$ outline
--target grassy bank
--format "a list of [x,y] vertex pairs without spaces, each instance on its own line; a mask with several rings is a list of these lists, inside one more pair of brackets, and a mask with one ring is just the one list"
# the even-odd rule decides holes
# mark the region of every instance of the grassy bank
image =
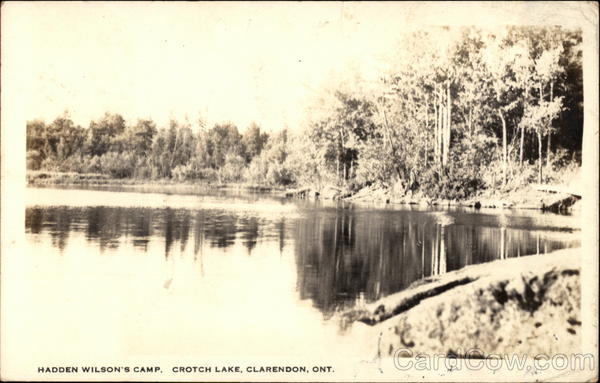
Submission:
[[27,184],[31,186],[97,186],[136,187],[150,187],[154,186],[165,187],[188,187],[212,189],[241,189],[263,191],[282,191],[285,189],[269,186],[252,184],[248,183],[227,183],[200,181],[177,181],[169,179],[158,179],[154,180],[137,178],[113,178],[104,174],[92,173],[60,172],[42,171],[27,171]]

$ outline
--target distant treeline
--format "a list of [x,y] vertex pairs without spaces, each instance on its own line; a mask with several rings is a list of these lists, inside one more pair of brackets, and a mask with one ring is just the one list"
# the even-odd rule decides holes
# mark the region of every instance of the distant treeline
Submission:
[[133,125],[127,125],[123,117],[117,114],[106,113],[100,120],[91,122],[88,128],[76,126],[67,114],[57,118],[50,125],[38,120],[27,122],[27,153],[28,168],[47,170],[105,174],[115,178],[170,179],[179,181],[196,180],[227,182],[237,182],[253,176],[249,173],[251,163],[259,157],[273,163],[270,173],[258,181],[285,184],[291,182],[283,175],[274,174],[275,162],[282,161],[279,147],[286,144],[287,132],[283,131],[271,137],[254,124],[247,128],[243,135],[239,133],[238,128],[230,123],[217,124],[211,128],[194,132],[189,123],[182,123],[172,120],[168,128],[158,128],[152,120],[142,119]]
[[66,113],[49,124],[36,120],[27,123],[27,145],[28,167],[34,169],[106,174],[116,178],[195,180],[281,185],[299,184],[319,188],[328,183],[355,189],[377,183],[398,193],[415,192],[431,197],[464,198],[484,189],[507,191],[522,187],[532,182],[559,181],[563,173],[580,164],[583,120],[582,32],[553,27],[507,27],[492,32],[474,28],[435,28],[416,32],[401,39],[392,72],[384,74],[374,90],[349,90],[342,84],[328,93],[335,96],[323,102],[308,124],[302,131],[291,135],[286,129],[268,136],[254,123],[241,134],[235,125],[228,123],[192,130],[190,124],[171,121],[170,126],[159,128],[152,120],[140,120],[129,126],[119,114],[108,114],[86,127],[76,126]]

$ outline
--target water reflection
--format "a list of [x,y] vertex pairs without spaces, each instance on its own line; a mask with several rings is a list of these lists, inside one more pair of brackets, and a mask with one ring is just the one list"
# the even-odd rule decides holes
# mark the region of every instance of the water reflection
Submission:
[[[478,226],[477,214],[458,213],[441,218],[436,214],[408,212],[356,212],[351,209],[341,209],[335,214],[324,214],[311,216],[297,223],[295,233],[297,262],[299,273],[298,288],[303,298],[309,298],[326,314],[356,304],[358,300],[372,301],[405,288],[413,282],[427,276],[442,274],[469,265],[541,252],[539,244],[543,243],[543,252],[579,245],[578,239],[567,228],[548,230],[547,221],[542,222],[543,231],[537,230],[536,219],[530,218],[529,230],[521,228],[526,224],[523,216],[503,222],[500,218],[494,226]],[[488,225],[490,216],[481,216]]]
[[[160,256],[171,260],[179,254],[192,254],[203,275],[207,273],[219,274],[219,270],[204,269],[203,252],[217,247],[225,252],[235,244],[242,244],[252,258],[259,242],[271,242],[278,245],[279,254],[259,254],[266,256],[281,256],[286,246],[292,246],[297,278],[297,290],[301,299],[309,299],[325,316],[363,300],[370,301],[401,290],[420,278],[445,273],[472,264],[550,251],[579,245],[579,233],[557,216],[512,214],[500,215],[450,211],[440,212],[366,209],[347,205],[320,206],[299,204],[300,214],[292,218],[280,213],[272,215],[233,209],[136,208],[96,206],[82,207],[30,207],[26,209],[26,230],[29,238],[40,241],[49,236],[51,246],[62,252],[68,246],[69,235],[83,234],[89,247],[103,252],[131,246],[137,254],[146,254],[157,250],[150,245],[157,242],[163,251]],[[273,277],[266,274],[255,277],[266,280]]]

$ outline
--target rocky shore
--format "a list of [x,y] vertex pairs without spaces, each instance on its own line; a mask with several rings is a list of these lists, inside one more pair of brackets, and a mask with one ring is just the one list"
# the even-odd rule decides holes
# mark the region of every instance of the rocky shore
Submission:
[[483,357],[495,354],[523,353],[527,355],[580,352],[581,336],[581,322],[580,249],[565,249],[548,254],[515,258],[466,267],[457,271],[419,281],[404,291],[386,297],[362,308],[346,312],[339,318],[345,328],[358,321],[372,326],[374,343],[379,356],[388,357],[401,350],[409,350],[414,354],[419,353],[453,355],[460,357]]
[[433,199],[418,193],[409,193],[402,195],[396,195],[391,191],[378,185],[371,185],[355,192],[332,186],[327,186],[318,190],[309,187],[290,189],[283,193],[284,197],[319,199],[325,199],[342,200],[355,203],[373,203],[400,204],[422,206],[451,207],[494,208],[509,208],[543,210],[558,212],[577,212],[580,208],[580,197],[565,192],[540,190],[535,185],[531,185],[521,190],[504,193],[495,192],[482,194],[472,198],[459,200],[439,199]]

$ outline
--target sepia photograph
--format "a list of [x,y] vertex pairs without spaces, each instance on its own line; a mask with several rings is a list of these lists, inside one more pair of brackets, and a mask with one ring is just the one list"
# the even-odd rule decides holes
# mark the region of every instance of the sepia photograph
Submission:
[[1,3],[2,191],[0,379],[7,381],[592,381],[598,380],[598,3],[582,1],[540,2],[27,2]]

